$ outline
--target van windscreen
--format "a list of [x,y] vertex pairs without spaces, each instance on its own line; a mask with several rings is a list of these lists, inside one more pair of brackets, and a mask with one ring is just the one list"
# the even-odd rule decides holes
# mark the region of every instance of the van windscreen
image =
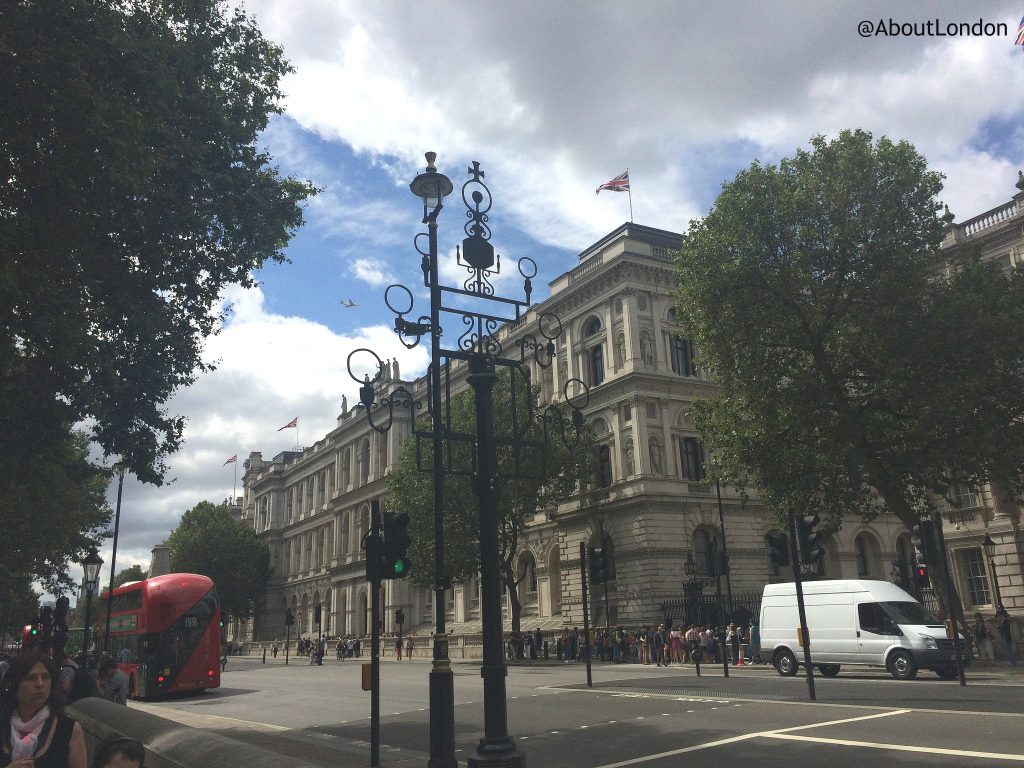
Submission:
[[939,624],[934,616],[919,603],[907,601],[880,602],[879,604],[897,624],[916,625]]

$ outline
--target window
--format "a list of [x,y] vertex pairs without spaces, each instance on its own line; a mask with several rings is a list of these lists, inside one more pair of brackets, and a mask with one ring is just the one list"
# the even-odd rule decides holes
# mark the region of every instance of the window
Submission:
[[861,630],[875,634],[886,635],[895,634],[895,624],[889,614],[877,603],[860,603],[858,607],[858,616]]
[[864,535],[858,535],[855,540],[855,553],[857,569],[858,578],[866,578],[870,576],[867,548]]
[[603,383],[604,373],[603,345],[599,344],[591,349],[589,353],[590,371],[590,382],[593,387]]
[[593,317],[584,325],[584,336],[587,337],[597,334],[601,331],[601,323],[599,318]]
[[704,478],[703,465],[703,454],[701,445],[697,438],[689,437],[682,437],[679,442],[683,479],[691,481],[700,481]]
[[716,560],[717,539],[705,529],[699,529],[694,533],[693,542],[693,556],[697,574],[710,576],[715,574],[713,568]]
[[631,422],[632,416],[632,411],[630,403],[628,401],[622,405],[622,419],[625,424]]
[[602,488],[610,486],[612,482],[612,474],[610,445],[600,445],[598,451],[597,487]]
[[968,483],[961,481],[957,481],[953,483],[952,494],[953,505],[959,509],[970,509],[980,506],[978,495]]
[[960,570],[963,575],[971,605],[987,605],[992,603],[991,595],[985,560],[982,549],[974,546],[974,548],[962,549],[957,552],[957,557],[959,561]]
[[676,336],[672,336],[670,342],[670,357],[672,370],[680,376],[692,376],[694,372],[692,360],[692,345],[689,340]]

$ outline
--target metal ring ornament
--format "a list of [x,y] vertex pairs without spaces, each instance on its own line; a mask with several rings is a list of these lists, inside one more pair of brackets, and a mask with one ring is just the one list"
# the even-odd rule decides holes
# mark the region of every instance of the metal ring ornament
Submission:
[[430,254],[429,249],[425,251],[420,247],[419,242],[420,238],[425,237],[429,237],[429,232],[420,232],[415,235],[413,242],[415,250],[422,256],[429,258]]
[[[538,329],[542,336],[549,341],[553,341],[561,336],[563,329],[562,323],[558,315],[551,312],[542,312],[538,318]],[[556,324],[557,330],[552,330],[551,322]]]
[[[566,401],[574,410],[581,411],[588,406],[590,398],[589,388],[580,378],[572,378],[567,380],[563,387],[563,395]],[[582,403],[579,402],[579,395],[569,396],[569,387],[574,383],[579,386],[574,386],[574,390],[578,388],[582,389],[583,399]]]
[[[531,279],[535,278],[538,272],[538,268],[536,262],[530,257],[521,257],[518,261],[518,268],[521,276],[527,279]],[[532,273],[528,274],[524,267],[524,263],[527,269],[528,268],[532,267]]]
[[[402,284],[391,284],[385,290],[384,299],[387,306],[394,314],[402,316],[411,312],[414,304],[414,299],[410,290]],[[407,308],[401,309],[393,305],[398,303],[397,298],[391,297],[392,289],[399,289],[404,292],[407,298]]]
[[373,356],[377,363],[378,372],[378,376],[382,377],[383,373],[383,362],[379,356],[372,350],[368,348],[358,348],[349,353],[346,359],[346,367],[349,375],[358,385],[363,385],[369,374],[365,374],[363,379],[359,378],[353,371],[352,364],[352,358],[357,354],[363,352],[367,353]]

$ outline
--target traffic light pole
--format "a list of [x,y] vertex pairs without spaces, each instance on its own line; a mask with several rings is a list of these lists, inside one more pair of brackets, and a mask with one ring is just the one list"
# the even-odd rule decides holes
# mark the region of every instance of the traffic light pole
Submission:
[[583,611],[583,620],[584,626],[586,675],[588,687],[593,687],[592,676],[589,613],[588,580],[586,557],[586,545],[581,540],[580,545],[580,560],[582,591]]
[[[376,568],[374,574],[376,578],[370,579],[371,601],[371,715],[371,726],[370,741],[371,749],[370,766],[380,766],[380,685],[379,664],[380,642],[380,599],[381,577],[380,568]],[[371,504],[371,536],[379,537],[381,529],[381,514],[378,500],[373,500]],[[371,552],[368,548],[366,556],[371,557]]]
[[797,531],[796,514],[790,514],[791,560],[793,568],[794,580],[798,609],[805,667],[809,697],[811,701],[817,700],[810,653],[810,639],[807,623],[801,576],[801,557]]
[[953,587],[945,543],[941,513],[937,510],[932,510],[932,522],[936,537],[936,541],[942,560],[943,579],[952,631],[954,648],[954,658],[960,686],[966,686],[964,668],[960,652],[959,634],[957,616],[957,611],[955,603],[956,596]]

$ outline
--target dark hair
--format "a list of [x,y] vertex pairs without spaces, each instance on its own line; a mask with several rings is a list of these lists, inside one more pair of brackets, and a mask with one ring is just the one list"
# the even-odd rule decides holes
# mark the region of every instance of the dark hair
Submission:
[[96,748],[93,759],[92,768],[103,768],[114,756],[123,755],[126,759],[138,761],[140,768],[144,765],[145,749],[140,742],[130,737],[118,736],[112,736],[101,742]]
[[17,706],[17,697],[20,684],[37,663],[43,663],[51,677],[51,691],[46,703],[52,714],[63,714],[64,706],[64,696],[59,677],[59,671],[56,662],[46,653],[34,647],[23,651],[9,660],[10,667],[6,679],[6,687],[0,695],[0,728],[8,728],[11,716]]

